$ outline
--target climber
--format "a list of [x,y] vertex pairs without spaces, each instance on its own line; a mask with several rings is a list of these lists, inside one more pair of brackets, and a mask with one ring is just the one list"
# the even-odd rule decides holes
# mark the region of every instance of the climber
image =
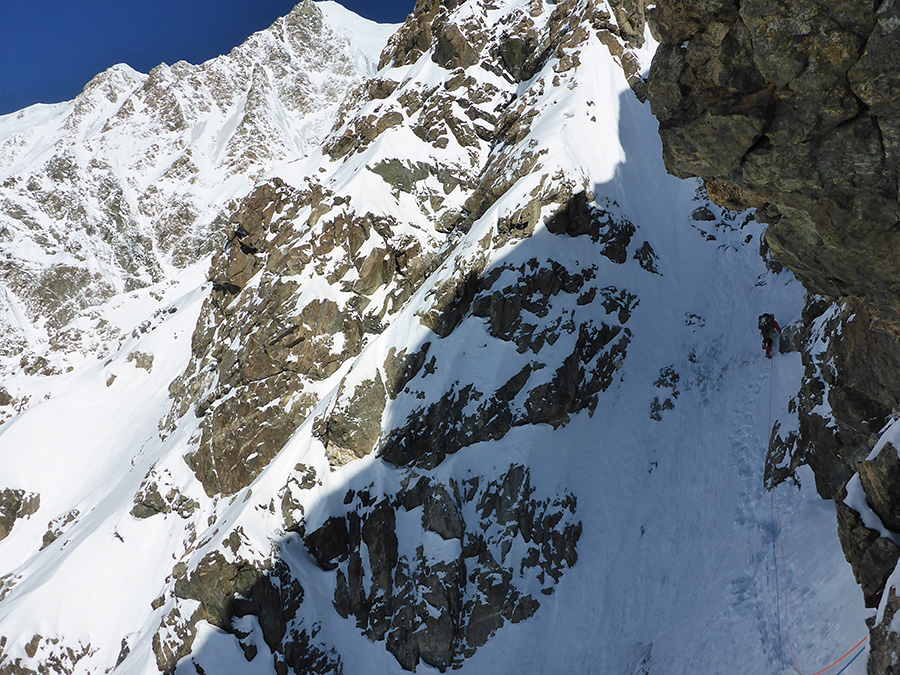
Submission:
[[765,313],[759,316],[758,322],[758,326],[762,336],[762,346],[766,354],[767,358],[772,358],[772,353],[773,343],[776,331],[780,333],[781,329],[773,315],[769,313]]

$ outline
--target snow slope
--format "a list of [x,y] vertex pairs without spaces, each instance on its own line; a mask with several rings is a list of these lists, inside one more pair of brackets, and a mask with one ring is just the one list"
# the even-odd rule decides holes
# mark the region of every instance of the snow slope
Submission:
[[[156,643],[184,632],[199,602],[179,595],[177,585],[215,551],[230,560],[271,561],[273,552],[305,590],[292,625],[310,627],[315,646],[336,656],[344,673],[404,673],[395,656],[334,610],[337,571],[322,569],[275,507],[299,463],[315,469],[317,481],[296,493],[307,533],[355,508],[354,494],[397,495],[410,475],[444,483],[500,479],[514,466],[526,466],[536,500],[575,497],[581,529],[575,565],[562,565],[558,584],[532,576],[522,563],[515,583],[541,605],[527,620],[508,622],[456,666],[464,673],[758,674],[794,672],[791,651],[801,672],[814,672],[844,653],[865,634],[866,610],[834,533],[834,509],[817,497],[811,478],[767,492],[762,482],[769,429],[799,385],[802,364],[795,353],[766,361],[759,348],[755,316],[770,310],[784,326],[800,316],[804,289],[786,273],[772,274],[759,255],[760,226],[746,214],[725,213],[705,200],[698,183],[666,175],[653,117],[630,91],[619,62],[593,32],[579,48],[580,65],[560,74],[556,55],[527,81],[511,82],[487,71],[468,71],[498,89],[494,103],[518,101],[536,115],[516,142],[430,145],[413,133],[414,115],[341,158],[314,151],[310,157],[270,171],[300,190],[314,179],[350,201],[346,212],[396,217],[396,235],[416,238],[441,261],[408,299],[384,313],[384,331],[366,335],[360,352],[315,386],[319,401],[286,445],[250,485],[232,496],[209,496],[181,457],[196,444],[200,418],[187,413],[169,436],[158,431],[171,406],[169,385],[193,360],[190,335],[211,292],[204,276],[206,260],[172,274],[172,280],[111,298],[100,313],[126,329],[104,362],[87,358],[72,371],[38,379],[22,374],[6,386],[41,400],[0,428],[0,486],[41,494],[40,509],[15,524],[0,553],[0,666],[60,663],[59,672],[158,673]],[[435,372],[416,375],[384,409],[382,441],[465,384],[490,394],[526,366],[533,367],[508,409],[518,423],[497,437],[460,446],[433,465],[390,463],[375,452],[342,466],[331,465],[313,426],[383,367],[390,349],[414,351],[428,342]],[[561,290],[544,298],[546,315],[523,310],[522,316],[553,339],[530,351],[498,337],[489,319],[469,309],[442,338],[423,323],[445,284],[467,269],[523,287],[529,269],[565,270],[586,279],[585,296]],[[534,422],[528,393],[547,383],[576,348],[580,334],[613,325],[628,339],[595,403],[573,410],[563,423]],[[529,230],[501,236],[501,227],[538,196],[580,188],[617,223],[633,224],[622,261],[612,260],[589,235],[552,232],[545,221],[560,205],[540,202]],[[251,613],[237,620],[242,641],[201,616],[196,638],[177,666],[177,673],[274,672],[271,647]],[[424,529],[418,509],[396,509],[400,558],[436,563],[461,556],[458,541]],[[393,158],[451,168],[465,179],[456,191],[434,184],[399,191],[366,168]],[[357,119],[392,106],[404,92],[443,86],[452,74],[425,56],[411,65],[385,68],[378,77],[403,83],[391,97],[364,103]],[[509,183],[465,231],[441,232],[432,222],[445,213],[462,211],[477,182],[494,169]],[[502,26],[529,8],[518,0],[487,6],[470,0],[455,11],[453,19]],[[347,301],[350,293],[321,273],[303,270],[297,308],[316,297]],[[142,519],[133,515],[137,494],[152,475],[170,509]],[[488,522],[487,542],[504,561],[523,562],[528,542],[518,536],[507,542]],[[599,300],[611,288],[635,298],[624,320]],[[311,234],[310,205],[294,215],[295,249]],[[249,299],[277,272],[266,268],[240,291]],[[447,198],[436,211],[414,191],[442,190]],[[603,350],[586,363],[585,378],[606,368]],[[512,175],[531,153],[537,158],[529,171]],[[544,27],[553,8],[543,5],[535,20]],[[388,305],[387,289],[372,295],[372,305]],[[849,675],[865,672],[862,657],[844,671]],[[324,3],[327,17],[342,13],[333,3]],[[44,547],[47,530],[60,533]],[[252,660],[240,644],[256,648]]]

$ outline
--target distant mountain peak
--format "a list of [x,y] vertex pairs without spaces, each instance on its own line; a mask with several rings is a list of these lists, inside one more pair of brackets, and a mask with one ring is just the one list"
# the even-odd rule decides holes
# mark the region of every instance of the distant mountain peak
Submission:
[[[14,353],[22,344],[23,334],[44,335],[40,343],[66,348],[60,332],[78,313],[115,295],[167,279],[172,270],[184,267],[215,250],[223,239],[215,222],[229,202],[245,195],[258,177],[277,164],[299,157],[318,145],[332,127],[344,97],[370,73],[391,28],[375,24],[334,6],[307,1],[227,54],[198,65],[186,63],[160,64],[146,76],[121,63],[95,76],[74,101],[54,107],[35,107],[0,119],[0,201],[7,206],[0,213],[0,224],[9,234],[0,244],[0,270],[8,293],[0,301],[15,304],[2,311],[5,322],[0,351]],[[351,43],[347,36],[365,32],[366,39]],[[13,315],[32,325],[16,325]],[[54,287],[52,295],[39,290]]]

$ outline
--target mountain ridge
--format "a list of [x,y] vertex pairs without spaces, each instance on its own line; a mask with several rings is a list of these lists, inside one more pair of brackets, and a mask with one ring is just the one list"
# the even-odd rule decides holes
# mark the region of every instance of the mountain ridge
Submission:
[[[804,292],[789,273],[772,271],[758,252],[763,227],[748,214],[711,204],[699,183],[666,176],[654,121],[641,101],[647,53],[640,2],[421,2],[385,52],[379,73],[351,94],[332,135],[307,157],[273,168],[224,217],[209,267],[204,258],[172,279],[109,301],[102,311],[124,327],[102,358],[86,358],[84,368],[48,376],[17,374],[19,386],[51,394],[0,427],[0,462],[17,516],[0,548],[0,671],[156,673],[293,672],[317,673],[462,669],[474,672],[651,672],[748,672],[788,670],[779,615],[774,522],[761,474],[770,423],[766,393],[780,411],[803,378],[800,354],[786,354],[769,368],[755,343],[755,315],[766,308],[789,318],[800,314]],[[832,533],[833,521],[810,491],[781,491],[785,520],[797,524],[792,584],[804,601],[793,606],[798,656],[811,661],[864,626],[865,608]],[[833,579],[824,598],[813,592],[822,576]],[[15,453],[30,443],[28,461]]]
[[[378,55],[368,40],[348,41],[361,30],[353,23],[335,40],[324,22],[327,14],[346,19],[346,12],[308,2],[226,55],[196,66],[184,62],[159,66],[144,76],[121,64],[95,77],[75,101],[33,111],[56,119],[49,144],[40,138],[34,140],[42,154],[34,156],[25,131],[9,133],[0,152],[0,173],[3,177],[5,322],[3,353],[14,353],[28,342],[24,335],[41,335],[42,342],[66,342],[61,330],[77,313],[112,296],[164,280],[174,271],[210,253],[222,244],[214,224],[224,206],[248,192],[257,176],[272,164],[302,155],[330,129],[345,91],[364,79]],[[16,317],[29,316],[46,320],[45,327],[17,325]],[[34,260],[19,257],[26,250],[50,252]],[[371,40],[392,30],[371,25]],[[43,238],[30,244],[40,226]]]

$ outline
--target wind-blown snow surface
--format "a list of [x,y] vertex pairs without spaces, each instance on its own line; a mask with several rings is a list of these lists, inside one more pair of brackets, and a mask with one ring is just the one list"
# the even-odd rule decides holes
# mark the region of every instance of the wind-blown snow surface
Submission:
[[[626,326],[633,332],[626,357],[592,413],[585,408],[559,429],[543,424],[514,427],[501,439],[467,446],[430,471],[432,476],[497,476],[513,463],[527,465],[537,495],[574,494],[583,528],[576,562],[530,620],[506,626],[461,667],[463,673],[747,674],[792,672],[787,625],[799,669],[814,673],[865,635],[863,601],[837,543],[833,507],[817,498],[812,481],[776,489],[788,573],[784,578],[774,502],[761,483],[769,429],[799,385],[799,355],[778,355],[771,365],[760,352],[756,316],[770,310],[783,325],[799,318],[804,290],[787,274],[771,274],[757,252],[762,227],[743,214],[724,215],[697,196],[699,185],[666,175],[652,115],[630,92],[620,69],[600,43],[593,39],[584,50],[576,87],[558,87],[534,98],[540,113],[528,136],[543,150],[541,175],[563,174],[590,183],[596,200],[633,223],[658,256],[655,274],[632,260],[616,266],[588,238],[552,234],[543,226],[490,252],[490,266],[548,259],[596,272],[600,285],[626,289],[639,299]],[[0,546],[0,627],[6,659],[35,663],[54,646],[33,637],[63,638],[75,673],[101,672],[123,662],[117,672],[156,673],[151,642],[166,608],[150,603],[165,592],[173,566],[196,551],[215,549],[237,524],[243,528],[242,554],[264,557],[273,545],[281,549],[302,582],[321,628],[317,640],[338,650],[346,673],[403,673],[393,656],[333,610],[334,573],[318,569],[308,556],[290,554],[296,544],[267,506],[298,461],[317,468],[323,483],[302,495],[309,530],[340,509],[346,489],[374,484],[387,491],[399,481],[402,471],[371,455],[332,472],[311,432],[313,414],[251,487],[230,499],[209,499],[182,460],[196,423],[189,414],[174,435],[160,440],[156,423],[168,411],[168,385],[188,364],[191,332],[206,293],[201,264],[178,275],[177,282],[114,298],[108,311],[125,325],[143,325],[104,362],[88,362],[71,373],[15,383],[18,391],[49,392],[48,398],[0,428],[0,485],[41,494],[41,509],[16,525]],[[488,334],[484,320],[469,315],[455,332],[440,340],[419,322],[430,301],[429,291],[475,254],[501,217],[520,206],[542,176],[525,175],[455,242],[450,256],[377,337],[331,381],[335,386],[351,367],[366,373],[391,347],[413,349],[427,339],[441,358],[455,360],[459,382],[502,381],[521,367],[522,354]],[[298,185],[321,165],[331,186],[360,196],[368,210],[405,214],[378,178],[358,167],[411,148],[400,126],[379,138],[364,155],[336,164],[318,156],[277,173]],[[273,672],[264,650],[249,664],[232,637],[204,623],[183,672]],[[161,486],[172,485],[198,505],[189,519],[174,512],[139,520],[130,515],[134,495],[152,466]],[[600,325],[608,314],[600,302],[566,305],[560,298],[558,312]],[[413,404],[401,397],[385,411],[386,427],[402,423]],[[425,81],[447,75],[426,59],[407,74]],[[424,542],[431,556],[453,555],[438,538]],[[690,215],[704,205],[715,212],[717,227]],[[416,524],[398,522],[400,540],[419,535]],[[443,395],[447,381],[422,392],[426,400]],[[41,549],[52,520],[61,535]],[[147,373],[133,354],[154,355]],[[547,353],[570,348],[563,336]],[[410,221],[424,220],[416,208],[408,207]],[[865,672],[861,658],[846,673]]]

